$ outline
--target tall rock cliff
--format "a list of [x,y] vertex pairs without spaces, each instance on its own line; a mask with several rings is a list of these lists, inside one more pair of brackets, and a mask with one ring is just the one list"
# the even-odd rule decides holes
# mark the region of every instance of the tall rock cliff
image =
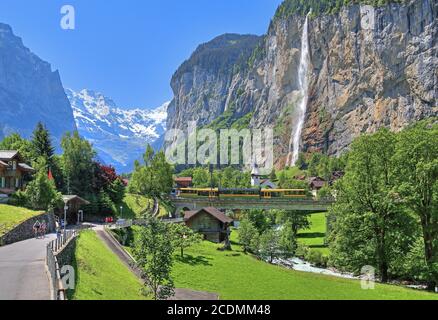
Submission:
[[239,67],[246,64],[246,62],[261,39],[260,37],[252,35],[247,35],[225,34],[214,39],[207,43],[200,45],[188,60],[183,63],[174,75],[171,81],[171,86],[174,93],[174,97],[168,109],[168,120],[167,124],[168,128],[184,128],[188,121],[197,121],[200,126],[208,124],[222,114],[226,110],[227,104],[227,97],[233,76],[239,73]]
[[[300,149],[305,152],[321,151],[335,156],[346,150],[353,139],[362,133],[371,133],[384,126],[396,131],[416,121],[433,116],[438,116],[438,44],[438,0],[411,0],[403,4],[393,3],[374,8],[371,14],[374,24],[363,26],[364,15],[363,6],[355,4],[332,10],[330,14],[314,13],[310,15],[308,23],[309,64],[306,71],[309,85],[304,125],[301,135]],[[285,13],[285,9],[300,2],[295,0],[286,0],[277,13],[262,43],[253,51],[244,68],[231,75],[231,81],[227,90],[221,94],[222,100],[227,102],[223,109],[230,108],[233,114],[227,114],[232,123],[247,114],[250,118],[250,127],[261,128],[269,126],[274,128],[277,165],[281,167],[287,164],[287,157],[291,150],[291,135],[298,123],[298,106],[302,95],[298,73],[301,58],[303,29],[306,10]],[[175,101],[180,101],[179,108],[184,110],[184,117],[178,114],[169,115],[168,128],[176,128],[186,118],[197,117],[199,124],[211,123],[218,114],[209,112],[213,105],[207,102],[195,108],[184,101],[200,99],[194,90],[183,97],[180,91],[175,90]],[[217,83],[199,80],[198,87],[210,87]]]
[[42,121],[48,128],[53,136],[55,145],[59,147],[60,139],[65,131],[71,131],[76,129],[72,110],[63,88],[58,71],[52,71],[50,64],[42,60],[25,47],[21,39],[14,35],[10,26],[0,23],[0,138],[16,131],[25,137],[30,136],[38,121]]

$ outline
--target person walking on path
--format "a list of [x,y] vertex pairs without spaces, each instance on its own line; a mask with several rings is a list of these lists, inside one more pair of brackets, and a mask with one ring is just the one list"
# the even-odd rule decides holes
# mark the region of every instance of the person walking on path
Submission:
[[36,239],[40,238],[39,237],[41,226],[41,224],[38,219],[34,224],[33,227],[33,231]]
[[45,221],[43,221],[40,228],[40,233],[42,238],[44,239],[46,235],[47,231],[47,225]]

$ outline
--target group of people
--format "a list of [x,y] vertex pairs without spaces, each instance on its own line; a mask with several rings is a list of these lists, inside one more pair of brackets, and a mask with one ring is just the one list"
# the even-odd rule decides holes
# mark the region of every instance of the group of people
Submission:
[[36,239],[43,238],[45,238],[47,231],[47,225],[45,221],[40,222],[38,219],[33,226],[33,229],[35,236]]
[[[33,227],[33,231],[36,239],[44,239],[47,233],[48,229],[47,223],[43,220],[41,223],[38,219],[34,224]],[[59,223],[59,219],[58,218],[55,222],[55,228],[57,237],[60,237],[62,233],[62,229],[64,226],[64,222],[62,219]]]

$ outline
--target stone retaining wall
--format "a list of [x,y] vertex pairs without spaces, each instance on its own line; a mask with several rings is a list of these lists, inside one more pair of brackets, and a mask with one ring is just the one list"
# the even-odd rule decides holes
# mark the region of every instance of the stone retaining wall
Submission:
[[55,219],[53,213],[45,213],[40,215],[39,215],[29,219],[17,226],[13,229],[1,237],[0,238],[0,245],[6,245],[25,240],[33,238],[34,236],[33,226],[37,220],[41,222],[44,221],[46,222],[48,228],[46,233],[51,233],[55,231]]
[[60,252],[56,253],[56,257],[60,268],[67,265],[72,265],[73,263],[76,247],[76,243],[77,237],[72,238],[69,242]]

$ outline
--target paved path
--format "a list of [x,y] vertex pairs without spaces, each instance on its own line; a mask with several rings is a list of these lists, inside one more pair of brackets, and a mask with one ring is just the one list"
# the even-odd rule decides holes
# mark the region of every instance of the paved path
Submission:
[[45,269],[46,247],[47,243],[55,239],[57,235],[49,235],[44,239],[32,239],[5,246],[0,248],[0,300],[50,300],[50,292],[49,279]]

